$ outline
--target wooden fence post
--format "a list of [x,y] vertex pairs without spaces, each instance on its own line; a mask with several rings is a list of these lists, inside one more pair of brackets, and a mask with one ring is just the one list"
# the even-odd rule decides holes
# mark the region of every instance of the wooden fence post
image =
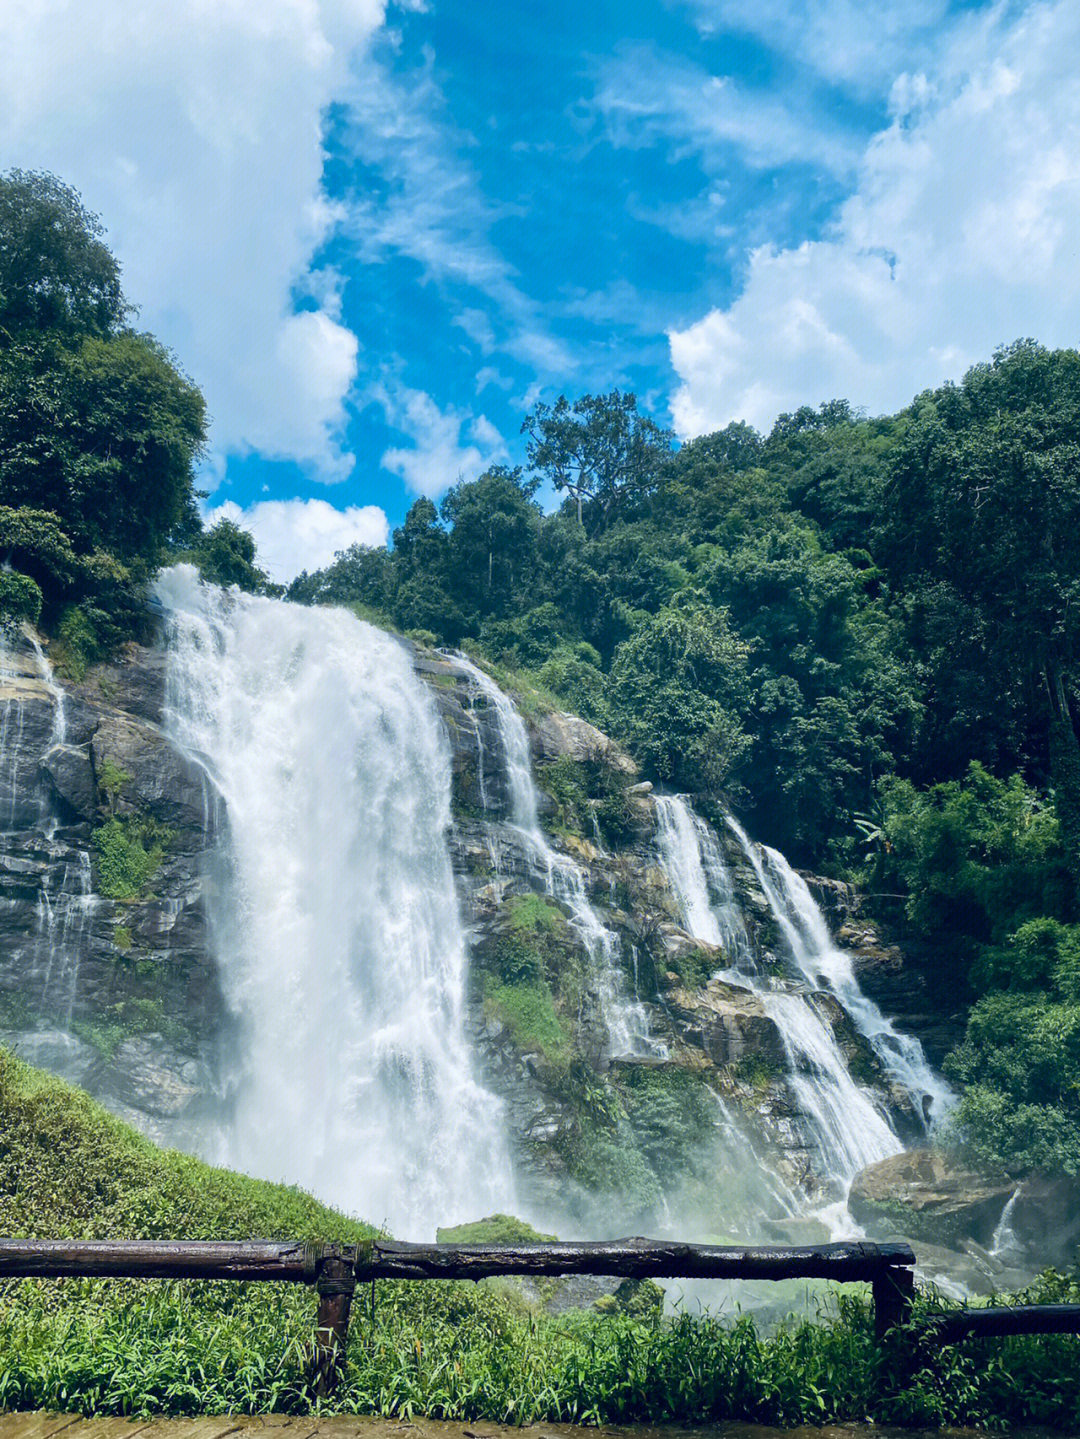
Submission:
[[317,1397],[324,1398],[331,1394],[339,1381],[346,1357],[349,1320],[355,1284],[354,1262],[332,1251],[320,1259],[315,1285],[318,1296],[317,1325],[313,1360],[312,1383]]
[[890,1267],[881,1271],[872,1281],[872,1291],[874,1308],[875,1340],[880,1344],[889,1330],[896,1325],[905,1323],[909,1319],[914,1293],[914,1274],[910,1268]]

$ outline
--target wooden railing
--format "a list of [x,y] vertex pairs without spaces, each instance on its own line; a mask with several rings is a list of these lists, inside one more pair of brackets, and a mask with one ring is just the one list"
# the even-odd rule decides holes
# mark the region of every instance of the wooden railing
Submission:
[[[626,1278],[684,1278],[786,1280],[807,1278],[871,1283],[876,1337],[880,1343],[891,1328],[908,1320],[913,1296],[915,1254],[906,1243],[844,1242],[818,1246],[733,1247],[699,1245],[631,1238],[618,1241],[513,1245],[422,1245],[373,1240],[350,1246],[279,1241],[97,1241],[0,1239],[0,1278],[106,1277],[290,1282],[311,1285],[319,1296],[311,1379],[318,1394],[327,1395],[339,1380],[345,1353],[353,1293],[358,1283],[378,1279],[476,1280],[495,1275],[608,1275]],[[931,1318],[932,1333],[940,1344],[979,1336],[1080,1331],[1080,1305],[1041,1305],[949,1311]]]
[[552,1243],[517,1245],[423,1245],[374,1240],[352,1246],[266,1241],[93,1241],[0,1239],[0,1277],[92,1277],[272,1281],[311,1284],[319,1295],[312,1379],[318,1393],[326,1395],[337,1382],[345,1353],[352,1298],[357,1283],[378,1279],[476,1280],[495,1275],[608,1275],[626,1278],[789,1279],[812,1278],[872,1284],[878,1338],[906,1316],[913,1291],[914,1254],[908,1245],[855,1242],[813,1246],[738,1247],[697,1245],[632,1238],[600,1243]]

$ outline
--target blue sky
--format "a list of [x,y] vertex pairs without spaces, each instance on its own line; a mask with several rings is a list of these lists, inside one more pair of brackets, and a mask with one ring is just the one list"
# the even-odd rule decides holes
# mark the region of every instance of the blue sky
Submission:
[[1080,8],[1068,3],[960,3],[947,0],[628,0],[621,5],[550,0],[540,5],[367,0],[175,0],[153,7],[136,0],[38,0],[22,14],[0,8],[0,166],[48,167],[71,181],[103,216],[144,323],[166,341],[206,393],[213,421],[206,478],[211,508],[253,527],[264,559],[282,579],[354,540],[380,544],[420,492],[436,497],[493,461],[521,459],[520,420],[537,399],[630,387],[655,417],[688,437],[742,417],[765,429],[781,410],[842,395],[872,413],[894,408],[1021,334],[1074,345],[1080,331],[1080,89]]

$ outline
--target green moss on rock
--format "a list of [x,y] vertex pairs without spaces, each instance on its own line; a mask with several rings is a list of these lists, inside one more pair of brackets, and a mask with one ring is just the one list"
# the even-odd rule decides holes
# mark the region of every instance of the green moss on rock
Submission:
[[531,1243],[558,1243],[558,1236],[539,1232],[526,1222],[512,1215],[496,1214],[480,1220],[451,1227],[439,1227],[436,1236],[437,1242],[443,1244],[494,1244],[511,1245]]

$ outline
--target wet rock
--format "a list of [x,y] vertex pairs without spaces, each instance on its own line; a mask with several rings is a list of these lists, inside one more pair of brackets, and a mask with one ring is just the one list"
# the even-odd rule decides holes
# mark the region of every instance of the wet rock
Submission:
[[54,1029],[35,1030],[0,1030],[0,1043],[29,1064],[48,1071],[79,1087],[88,1088],[94,1076],[102,1067],[102,1056],[97,1050],[66,1030]]
[[754,1056],[765,1066],[780,1072],[784,1066],[783,1040],[775,1023],[765,1012],[761,1000],[750,991],[715,978],[698,990],[676,988],[667,992],[666,1003],[676,1020],[682,1039],[687,1045],[699,1048],[716,1067],[736,1066],[746,1059]]
[[861,1171],[853,1181],[848,1204],[853,1217],[870,1232],[881,1237],[897,1233],[956,1249],[967,1238],[989,1248],[1005,1205],[1016,1187],[1012,1181],[967,1170],[937,1150],[916,1149],[887,1158]]
[[51,785],[54,802],[59,801],[70,810],[75,817],[87,821],[93,820],[97,807],[96,783],[88,745],[59,744],[49,749],[42,758],[41,767]]
[[551,762],[566,756],[578,762],[601,761],[627,775],[636,775],[639,767],[625,751],[599,729],[579,717],[560,712],[554,712],[535,719],[531,727],[531,739],[534,756],[540,761]]
[[91,741],[91,756],[95,775],[100,776],[107,761],[118,768],[126,777],[118,795],[117,808],[120,813],[146,813],[176,832],[181,843],[188,842],[202,849],[207,839],[208,820],[212,822],[215,809],[212,785],[204,771],[185,757],[159,732],[143,722],[123,715],[110,713],[102,716]]
[[153,1120],[177,1120],[201,1098],[209,1087],[209,1077],[190,1056],[180,1053],[160,1035],[150,1034],[124,1039],[110,1058],[108,1079],[103,1091],[104,1100],[112,1109],[141,1117],[140,1127],[147,1128],[146,1116]]
[[94,667],[81,684],[72,687],[75,696],[84,701],[93,712],[113,709],[156,726],[162,725],[165,697],[166,655],[163,647],[131,643],[124,646],[120,654],[110,661]]
[[1080,1249],[1080,1179],[1065,1175],[1033,1174],[1020,1184],[1008,1215],[1008,1224],[1023,1251],[1038,1258],[1039,1266],[1069,1267],[1077,1262]]

